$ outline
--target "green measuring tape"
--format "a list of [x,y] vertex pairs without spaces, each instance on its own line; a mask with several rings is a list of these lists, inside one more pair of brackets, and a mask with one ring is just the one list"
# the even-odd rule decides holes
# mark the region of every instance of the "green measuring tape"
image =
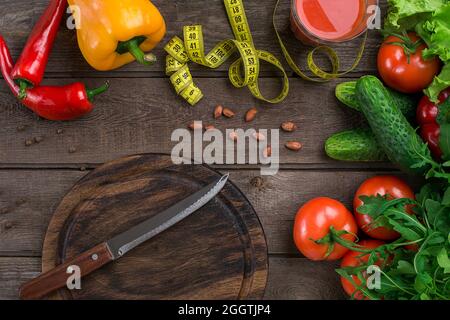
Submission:
[[[168,54],[166,58],[166,72],[177,93],[185,99],[189,104],[194,105],[204,97],[201,89],[196,86],[194,82],[188,66],[189,61],[214,69],[219,67],[235,53],[239,53],[240,57],[232,63],[229,69],[229,79],[236,88],[248,87],[253,96],[260,100],[275,104],[281,102],[287,97],[289,90],[289,79],[280,61],[269,52],[255,49],[251,32],[249,27],[242,0],[223,0],[230,24],[234,33],[235,39],[224,40],[217,44],[209,53],[205,55],[203,34],[201,25],[192,25],[183,27],[183,40],[178,37],[172,38],[164,48]],[[283,43],[278,31],[276,31],[277,36],[284,55],[288,63],[296,74],[309,81],[323,82],[343,75],[353,70],[358,64],[364,49],[364,44],[352,68],[343,73],[338,73],[339,67],[339,59],[333,49],[324,46],[318,47],[311,51],[308,56],[308,67],[319,79],[312,78],[303,73],[294,62]],[[283,88],[277,97],[270,99],[263,96],[258,85],[261,59],[274,66],[283,74]],[[318,50],[326,53],[332,62],[332,72],[328,73],[320,69],[314,62],[313,56]],[[280,0],[278,0],[275,10],[273,23],[275,28],[275,14]]]

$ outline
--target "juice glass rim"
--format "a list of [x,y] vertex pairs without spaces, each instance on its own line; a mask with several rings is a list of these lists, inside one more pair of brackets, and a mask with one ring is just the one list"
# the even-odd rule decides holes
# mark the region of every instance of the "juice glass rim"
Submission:
[[[315,42],[326,44],[341,43],[353,40],[357,38],[367,31],[369,22],[367,8],[370,3],[370,0],[364,0],[366,8],[365,16],[364,17],[358,26],[359,28],[362,24],[366,24],[366,26],[362,28],[360,32],[348,38],[330,39],[320,37],[310,31],[302,22],[297,12],[296,8],[296,4],[298,0],[291,0],[291,14],[293,15],[295,22],[300,29],[300,31],[304,33],[307,37],[311,39]],[[372,0],[374,5],[379,6],[379,0]]]

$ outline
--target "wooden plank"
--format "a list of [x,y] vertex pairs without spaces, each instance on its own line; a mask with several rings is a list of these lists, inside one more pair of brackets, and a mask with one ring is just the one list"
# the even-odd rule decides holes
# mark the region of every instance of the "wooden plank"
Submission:
[[[331,167],[342,167],[342,163],[333,161],[326,156],[323,149],[324,140],[337,131],[353,128],[363,121],[361,114],[341,105],[334,96],[335,82],[321,85],[306,83],[298,79],[291,80],[291,93],[283,103],[275,106],[260,102],[253,98],[247,89],[237,89],[231,86],[227,79],[198,79],[197,83],[204,90],[205,98],[196,107],[190,107],[175,94],[168,81],[161,79],[112,79],[110,91],[96,99],[96,109],[89,115],[79,120],[70,122],[53,122],[42,120],[18,103],[4,84],[0,82],[0,161],[1,165],[14,164],[47,164],[102,163],[123,156],[139,153],[171,153],[172,147],[177,143],[171,143],[171,136],[174,129],[185,128],[194,120],[202,120],[208,124],[213,124],[223,132],[228,128],[278,129],[281,123],[288,120],[296,122],[299,128],[295,133],[280,133],[280,163],[301,164],[327,164]],[[232,119],[224,118],[214,121],[212,115],[213,109],[218,103],[236,110],[237,116]],[[280,85],[279,79],[261,79],[261,89],[268,97],[276,95]],[[284,149],[284,143],[290,140],[299,140],[305,145],[299,153]],[[245,123],[243,119],[246,111],[255,105],[260,111],[253,123]],[[25,141],[34,137],[43,137],[42,143],[26,147]],[[105,79],[87,80],[89,87],[99,86]],[[59,82],[67,83],[75,80],[63,79],[49,82],[55,84]],[[64,134],[57,134],[57,129],[64,129]],[[71,147],[77,148],[75,153],[68,152]],[[17,132],[23,126],[25,130]]]
[[28,257],[22,258],[10,258],[0,257],[0,300],[16,300],[19,298],[18,294],[19,288],[22,284],[38,276],[41,271],[41,259]]
[[271,256],[269,260],[269,280],[265,295],[265,299],[276,300],[338,300],[347,298],[341,287],[339,277],[334,270],[340,265],[334,262],[316,262],[310,261],[305,258],[293,258],[275,257]]
[[[341,289],[338,276],[334,271],[336,264],[327,262],[313,262],[306,259],[300,258],[271,257],[269,263],[269,279],[266,291],[265,299],[343,299],[345,296]],[[0,257],[0,300],[7,300],[18,299],[18,290],[20,285],[31,279],[35,278],[41,272],[40,257]]]
[[[232,37],[232,33],[226,15],[222,0],[210,0],[206,6],[204,0],[192,0],[185,2],[154,0],[154,4],[160,9],[166,20],[168,28],[167,35],[163,42],[164,45],[173,35],[182,35],[183,26],[191,24],[202,24],[204,28],[206,49],[211,49],[219,41]],[[39,0],[31,2],[24,0],[16,0],[13,7],[8,0],[0,0],[0,30],[7,41],[15,58],[19,55],[30,31],[40,16],[48,2],[47,0]],[[89,65],[83,59],[78,48],[75,31],[67,29],[66,22],[61,27],[47,70],[52,76],[56,73],[96,76]],[[275,5],[275,0],[246,0],[245,5],[256,47],[272,52],[281,58],[281,52],[272,27],[272,12]],[[289,0],[283,0],[277,18],[279,28],[291,51],[293,56],[304,62],[308,48],[299,44],[289,30]],[[356,72],[362,73],[376,70],[374,58],[379,44],[379,33],[371,30],[366,53]],[[155,51],[159,61],[156,66],[150,68],[142,67],[135,63],[121,69],[117,72],[143,72],[161,76],[163,74],[165,59],[165,53],[161,44]],[[355,56],[360,40],[350,42],[336,46],[340,55],[344,68],[350,66]],[[193,70],[201,70],[201,73],[210,73],[216,71],[209,71],[195,66]],[[222,71],[227,70],[228,64],[218,69]],[[324,58],[317,61],[323,62]]]
[[[258,170],[226,170],[231,172],[231,178],[249,199],[261,220],[268,241],[269,253],[274,254],[298,254],[292,240],[292,227],[296,212],[301,205],[312,198],[319,196],[328,196],[343,201],[350,209],[353,195],[360,183],[376,173],[369,172],[351,171],[340,172],[334,171],[315,171],[291,170],[281,171],[277,176],[261,178]],[[71,170],[0,170],[0,230],[0,256],[37,256],[41,254],[42,243],[47,226],[53,212],[59,202],[76,181],[86,174],[86,172]],[[408,182],[414,183],[409,177]]]

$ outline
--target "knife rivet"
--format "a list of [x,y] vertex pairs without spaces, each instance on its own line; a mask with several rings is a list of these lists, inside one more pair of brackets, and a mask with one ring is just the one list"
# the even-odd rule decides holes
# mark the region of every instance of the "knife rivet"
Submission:
[[93,261],[97,261],[98,259],[98,255],[97,254],[93,254],[91,257]]

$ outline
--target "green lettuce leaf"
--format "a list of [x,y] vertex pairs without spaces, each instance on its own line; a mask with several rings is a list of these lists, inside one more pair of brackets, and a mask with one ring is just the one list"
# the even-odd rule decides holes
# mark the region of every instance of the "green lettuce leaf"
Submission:
[[420,36],[426,43],[428,45],[428,49],[424,50],[423,56],[426,60],[437,56],[444,62],[450,62],[450,4],[446,4],[434,12],[431,18],[424,22],[417,24],[415,29]]
[[[443,67],[443,68],[441,72],[438,76],[436,76],[432,83],[428,88],[424,90],[424,93],[429,97],[432,102],[436,103],[440,102],[438,98],[440,93],[441,92],[447,88],[450,87],[450,62]],[[450,33],[449,36],[450,38]]]
[[389,5],[388,14],[385,21],[385,31],[396,32],[406,30],[414,30],[417,24],[418,24],[429,19],[436,10],[449,2],[449,0],[388,0]]

